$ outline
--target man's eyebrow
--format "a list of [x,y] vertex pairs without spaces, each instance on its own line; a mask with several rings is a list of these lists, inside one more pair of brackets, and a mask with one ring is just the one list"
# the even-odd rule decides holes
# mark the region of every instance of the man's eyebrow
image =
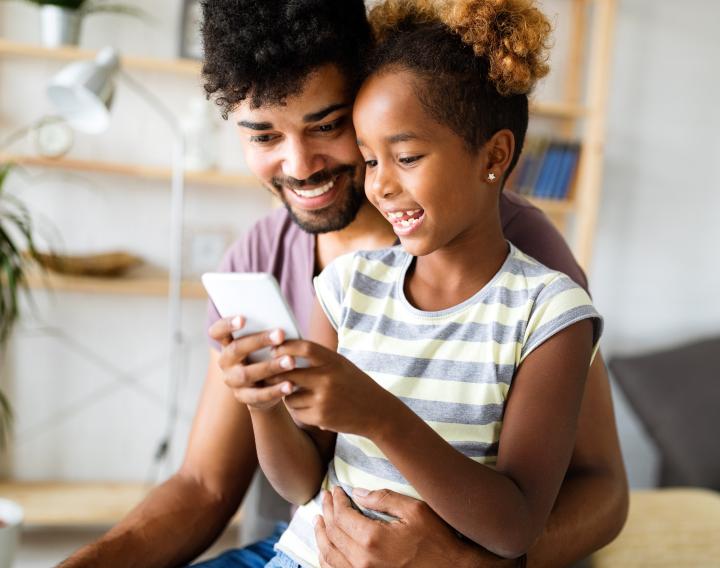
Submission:
[[271,130],[273,127],[272,123],[268,122],[254,122],[242,120],[238,122],[239,126],[254,130],[260,131]]
[[349,103],[337,103],[328,106],[316,112],[307,114],[303,116],[303,121],[306,123],[310,123],[320,121],[328,115],[340,109],[347,108],[350,106]]

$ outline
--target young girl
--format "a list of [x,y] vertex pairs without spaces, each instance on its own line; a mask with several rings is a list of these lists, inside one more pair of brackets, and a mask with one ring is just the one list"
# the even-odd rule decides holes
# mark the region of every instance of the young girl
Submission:
[[[339,257],[314,281],[319,302],[313,322],[312,341],[289,341],[275,349],[288,371],[277,379],[290,381],[297,389],[280,404],[251,408],[259,460],[269,480],[285,498],[302,505],[277,545],[278,555],[268,566],[319,566],[312,522],[320,511],[321,488],[339,486],[347,492],[387,488],[423,500],[457,532],[505,558],[522,556],[543,529],[570,459],[585,378],[602,324],[586,293],[569,278],[545,267],[503,239],[498,208],[499,194],[520,153],[528,123],[528,95],[538,78],[546,75],[545,51],[550,25],[529,0],[461,0],[439,3],[387,0],[370,14],[379,41],[356,101],[353,118],[367,169],[365,187],[368,199],[388,218],[402,246]],[[294,369],[297,357],[305,358],[308,366]]]

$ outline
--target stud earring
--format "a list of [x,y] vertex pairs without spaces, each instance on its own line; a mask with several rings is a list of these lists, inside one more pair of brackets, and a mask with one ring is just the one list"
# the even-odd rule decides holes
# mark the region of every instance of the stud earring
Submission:
[[489,182],[494,182],[496,179],[496,177],[494,173],[490,172],[487,178]]

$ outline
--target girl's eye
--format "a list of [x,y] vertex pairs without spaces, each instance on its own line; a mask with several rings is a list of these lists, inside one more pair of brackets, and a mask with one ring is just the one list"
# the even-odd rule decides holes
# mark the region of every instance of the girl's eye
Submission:
[[399,162],[403,164],[408,165],[416,162],[422,158],[421,154],[416,156],[407,156],[399,158]]
[[365,164],[367,168],[373,168],[377,166],[377,160],[371,159],[365,161]]

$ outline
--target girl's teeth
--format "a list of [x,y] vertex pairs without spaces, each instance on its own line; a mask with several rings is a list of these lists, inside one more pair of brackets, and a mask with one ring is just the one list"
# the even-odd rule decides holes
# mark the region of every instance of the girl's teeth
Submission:
[[310,190],[295,189],[294,192],[300,196],[304,198],[309,198],[316,197],[328,192],[334,185],[334,180],[332,180],[324,185],[320,187]]

